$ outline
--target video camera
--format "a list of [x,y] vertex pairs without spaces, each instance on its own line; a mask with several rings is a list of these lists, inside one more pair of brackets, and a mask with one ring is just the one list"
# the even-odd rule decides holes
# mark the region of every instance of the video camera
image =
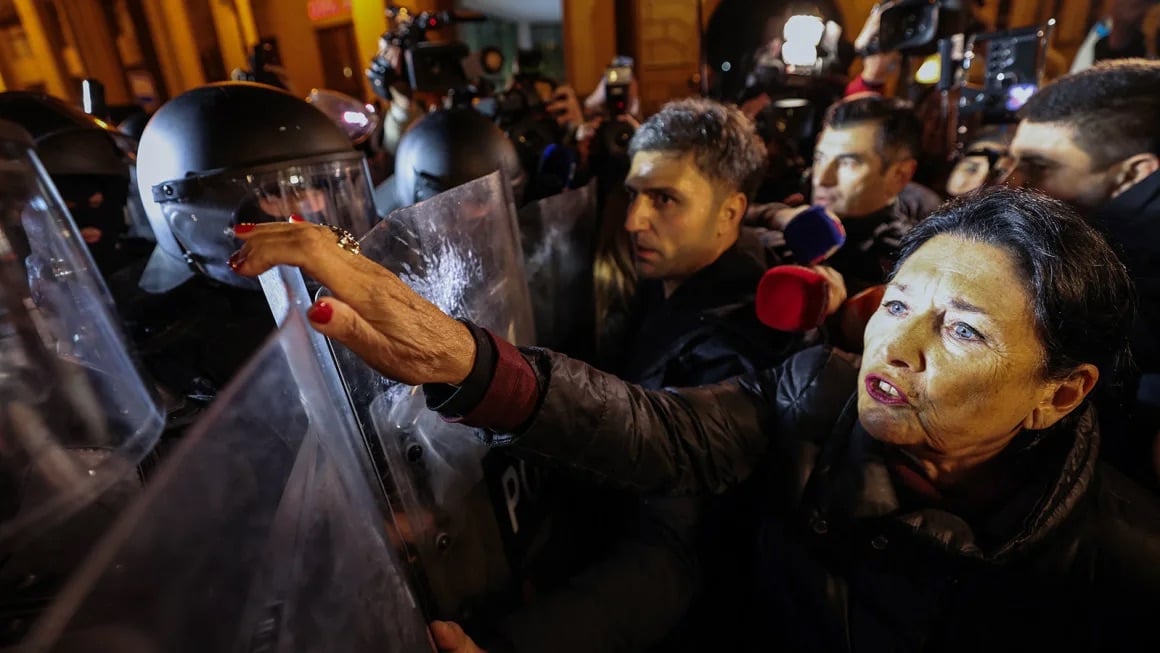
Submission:
[[961,67],[963,75],[969,77],[979,56],[979,51],[984,49],[982,74],[985,78],[981,87],[963,83],[959,104],[959,120],[977,118],[984,124],[1003,124],[1017,122],[1017,113],[1039,88],[1046,62],[1047,43],[1056,21],[1051,20],[1046,24],[972,36],[968,40]]
[[[386,44],[397,47],[402,52],[405,80],[414,91],[444,95],[450,92],[462,94],[471,86],[462,62],[469,54],[468,46],[458,41],[427,41],[428,32],[459,23],[484,21],[486,17],[481,13],[454,10],[413,14],[407,9],[391,5],[386,12],[394,27],[380,37]],[[371,62],[366,73],[376,93],[385,99],[390,99],[388,88],[397,81],[397,73],[381,51]]]
[[543,54],[536,50],[519,50],[513,71],[511,83],[508,88],[496,95],[495,118],[502,128],[507,128],[520,122],[544,120],[556,124],[545,108],[558,87],[557,82],[543,75],[542,70]]
[[[913,91],[916,76],[920,84],[934,84],[938,107],[938,151],[949,161],[962,150],[972,131],[984,126],[1010,124],[1018,121],[1017,112],[1040,87],[1046,61],[1047,44],[1055,23],[1054,18],[1045,24],[982,34],[972,14],[973,5],[982,3],[977,0],[891,0],[880,5],[879,32],[864,49],[863,54],[898,52],[904,56],[902,87]],[[927,59],[917,74],[909,70],[908,59],[916,55]]]
[[[1015,122],[1015,114],[1039,87],[1045,63],[1047,42],[1055,23],[1053,19],[1043,26],[1034,26],[983,34],[972,34],[972,4],[983,4],[978,0],[891,0],[880,5],[879,32],[863,51],[864,55],[899,52],[906,56],[939,54],[938,87],[940,91],[962,90],[957,109],[961,116],[978,116],[987,124]],[[985,78],[982,86],[970,86],[967,82],[974,72]],[[985,63],[983,70],[972,70],[981,53]]]
[[860,54],[864,56],[890,52],[901,52],[914,55],[928,55],[937,51],[939,41],[966,33],[971,20],[971,4],[980,0],[890,0],[879,5],[880,21],[878,33]]

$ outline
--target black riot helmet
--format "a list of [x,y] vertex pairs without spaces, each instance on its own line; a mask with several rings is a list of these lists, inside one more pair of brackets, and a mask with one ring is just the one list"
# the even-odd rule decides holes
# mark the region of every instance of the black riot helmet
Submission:
[[150,116],[146,111],[137,111],[122,120],[117,126],[117,131],[131,139],[134,146],[139,141]]
[[396,151],[395,174],[396,191],[401,205],[406,206],[428,199],[440,193],[501,169],[511,185],[516,204],[521,202],[526,182],[526,175],[514,146],[497,126],[481,114],[471,108],[453,108],[435,111],[422,117],[403,136]]
[[300,98],[270,86],[248,82],[223,82],[196,88],[169,101],[156,112],[143,131],[138,152],[138,187],[159,244],[140,284],[147,292],[165,292],[199,273],[217,281],[244,288],[257,288],[256,282],[235,275],[226,260],[240,245],[230,230],[237,224],[276,221],[295,214],[313,222],[338,225],[361,237],[376,219],[365,159],[342,130],[323,113]]
[[13,91],[0,93],[0,118],[19,125],[32,135],[41,161],[77,224],[96,263],[103,273],[108,274],[124,263],[117,252],[118,240],[127,232],[126,205],[129,196],[132,141],[102,122],[59,98],[36,92]]

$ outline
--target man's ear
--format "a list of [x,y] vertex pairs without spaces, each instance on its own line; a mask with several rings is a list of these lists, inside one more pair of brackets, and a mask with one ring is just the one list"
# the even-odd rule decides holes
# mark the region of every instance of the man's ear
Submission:
[[745,194],[740,192],[736,192],[727,196],[721,203],[718,214],[718,234],[723,233],[727,230],[733,230],[738,228],[747,211],[748,205],[748,200]]
[[912,158],[903,160],[892,164],[887,174],[887,180],[891,196],[896,196],[912,181],[917,169],[917,160]]
[[1142,181],[1160,169],[1160,157],[1152,153],[1141,153],[1124,160],[1117,167],[1111,198],[1115,198],[1136,184]]
[[1093,365],[1085,363],[1079,366],[1061,381],[1050,382],[1045,390],[1045,395],[1039,405],[1035,407],[1025,420],[1024,427],[1030,430],[1041,430],[1050,427],[1080,406],[1089,394],[1099,378],[1099,370]]

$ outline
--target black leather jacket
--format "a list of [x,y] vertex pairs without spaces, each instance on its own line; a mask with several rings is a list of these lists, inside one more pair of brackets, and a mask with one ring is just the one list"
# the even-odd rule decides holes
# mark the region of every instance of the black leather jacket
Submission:
[[[705,562],[710,576],[717,576],[719,558],[737,558],[730,542],[709,541],[698,533],[706,507],[702,498],[634,497],[581,483],[574,496],[561,497],[576,531],[564,530],[572,544],[594,553],[611,546],[580,572],[497,626],[495,634],[483,633],[480,640],[491,653],[548,651],[568,652],[645,650],[682,623],[698,587]],[[647,388],[705,385],[775,365],[817,338],[817,333],[795,334],[772,331],[757,320],[753,298],[768,261],[757,237],[744,229],[737,243],[665,298],[659,281],[644,282],[638,290],[635,320],[639,331],[616,373],[619,377]],[[716,533],[733,526],[726,512],[737,512],[734,496],[714,503],[708,523]],[[707,578],[713,609],[740,598],[735,586]],[[689,640],[693,633],[682,630],[662,646],[668,651]],[[701,560],[698,541],[712,552],[709,560]],[[585,623],[581,631],[574,628],[577,621]]]
[[1160,629],[1153,623],[1160,600],[1160,519],[1153,498],[1113,471],[1096,464],[1100,435],[1089,411],[1026,451],[1011,454],[1018,483],[985,513],[967,516],[938,503],[916,501],[901,489],[895,469],[884,462],[892,453],[860,431],[855,408],[856,367],[844,354],[817,347],[795,355],[778,368],[709,387],[665,392],[646,391],[572,360],[539,350],[524,351],[539,381],[539,406],[518,436],[485,432],[494,445],[511,444],[597,477],[648,492],[703,493],[721,491],[753,475],[766,486],[767,507],[760,544],[763,564],[755,573],[759,612],[749,624],[752,650],[932,650],[1160,650]]

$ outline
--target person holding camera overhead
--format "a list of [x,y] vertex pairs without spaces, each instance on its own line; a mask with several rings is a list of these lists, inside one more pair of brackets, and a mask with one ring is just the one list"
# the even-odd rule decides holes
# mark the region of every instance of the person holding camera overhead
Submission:
[[595,90],[581,102],[573,88],[568,85],[560,85],[546,109],[569,133],[580,148],[583,158],[587,159],[592,147],[592,141],[608,121],[613,120],[625,124],[619,131],[625,136],[612,138],[623,147],[636,129],[640,127],[641,115],[640,110],[639,83],[632,71],[633,62],[631,58],[617,56],[602,77]]

